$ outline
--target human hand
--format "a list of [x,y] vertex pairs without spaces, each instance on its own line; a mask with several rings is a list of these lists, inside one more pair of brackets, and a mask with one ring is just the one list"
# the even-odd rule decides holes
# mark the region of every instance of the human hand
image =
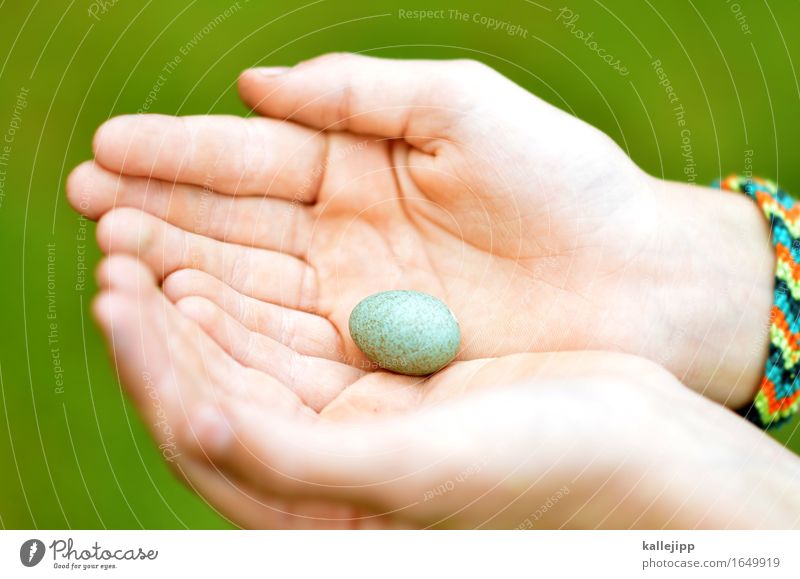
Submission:
[[[737,407],[750,399],[760,376],[766,349],[773,266],[764,221],[748,200],[717,192],[671,185],[645,175],[606,135],[528,93],[486,67],[473,62],[394,61],[332,54],[272,75],[250,70],[239,79],[243,100],[267,118],[137,116],[112,119],[99,130],[95,142],[96,163],[82,166],[69,179],[70,200],[77,209],[100,221],[97,236],[104,252],[136,254],[152,268],[173,301],[194,294],[213,300],[253,330],[251,356],[267,356],[268,346],[285,345],[300,355],[301,366],[324,381],[306,401],[319,410],[339,393],[335,384],[347,383],[369,366],[347,334],[347,319],[355,303],[373,292],[397,288],[418,289],[441,297],[458,316],[464,339],[459,361],[534,351],[593,349],[618,350],[651,358],[709,397]],[[329,360],[352,366],[343,376],[326,374]]]
[[[172,304],[159,290],[150,271],[128,256],[113,256],[97,269],[101,292],[93,306],[124,385],[160,447],[169,448],[171,465],[190,487],[238,525],[257,528],[339,528],[494,527],[667,528],[789,527],[800,524],[796,487],[800,471],[797,458],[743,420],[683,387],[672,375],[651,362],[623,354],[588,352],[512,355],[501,358],[458,362],[423,380],[380,371],[366,374],[347,387],[319,415],[273,373],[240,364],[195,322],[226,315],[205,298],[189,297]],[[230,317],[224,322],[234,342],[241,330]]]

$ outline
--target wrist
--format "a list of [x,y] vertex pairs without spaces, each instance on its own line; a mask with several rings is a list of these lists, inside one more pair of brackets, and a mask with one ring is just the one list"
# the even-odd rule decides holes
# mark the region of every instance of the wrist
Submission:
[[656,349],[671,353],[671,359],[663,363],[687,385],[713,399],[734,408],[743,406],[752,400],[763,375],[768,350],[770,314],[773,300],[775,259],[769,236],[768,224],[757,205],[743,195],[719,190],[654,179],[656,203],[660,217],[655,243],[653,271],[654,289],[661,325],[668,329],[661,337],[663,341]]

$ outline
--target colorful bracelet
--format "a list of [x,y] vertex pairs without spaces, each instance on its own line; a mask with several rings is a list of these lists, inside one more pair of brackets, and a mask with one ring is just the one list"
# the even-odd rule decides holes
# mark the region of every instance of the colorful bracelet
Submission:
[[734,175],[714,184],[721,189],[744,193],[755,201],[770,222],[771,238],[776,251],[776,269],[774,299],[771,315],[769,352],[764,376],[753,403],[740,411],[742,415],[763,428],[773,427],[788,420],[800,408],[800,382],[797,378],[800,364],[800,204],[795,205],[794,199],[771,181]]

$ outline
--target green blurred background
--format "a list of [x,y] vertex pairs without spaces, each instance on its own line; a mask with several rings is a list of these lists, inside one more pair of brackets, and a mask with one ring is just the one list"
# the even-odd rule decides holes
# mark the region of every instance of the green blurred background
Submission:
[[[747,170],[777,179],[789,190],[800,191],[800,154],[793,130],[798,127],[800,96],[795,62],[800,62],[800,37],[793,33],[800,18],[800,2],[656,0],[637,2],[465,1],[445,3],[321,0],[309,3],[244,0],[173,2],[0,0],[0,159],[0,252],[4,281],[0,285],[0,526],[6,528],[225,528],[231,525],[171,476],[119,388],[99,334],[86,314],[94,289],[91,273],[84,288],[79,287],[82,262],[91,269],[98,259],[91,224],[83,241],[83,226],[64,200],[63,183],[71,167],[89,157],[93,130],[108,117],[141,109],[172,114],[223,113],[248,114],[237,98],[234,82],[240,70],[256,65],[290,64],[329,51],[354,51],[392,57],[476,58],[488,63],[533,92],[608,132],[650,173],[705,183],[730,172]],[[607,64],[571,31],[580,28],[627,69],[626,75]],[[691,156],[681,156],[682,135],[673,106],[684,107]],[[659,59],[679,100],[670,104],[652,61]],[[408,19],[400,12],[426,8],[446,11],[444,18]],[[796,420],[775,436],[800,451]],[[509,24],[495,31],[481,22],[481,15]],[[178,55],[181,62],[165,75],[164,67]],[[580,17],[567,29],[568,16],[562,6]],[[162,74],[160,91],[148,96]],[[467,18],[451,17],[453,7]]]

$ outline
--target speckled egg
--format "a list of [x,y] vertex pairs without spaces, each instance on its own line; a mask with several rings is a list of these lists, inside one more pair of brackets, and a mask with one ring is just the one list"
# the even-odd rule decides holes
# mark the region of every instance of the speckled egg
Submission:
[[460,346],[461,334],[457,320],[447,305],[437,298],[422,292],[406,290],[394,290],[374,294],[364,299],[353,310],[349,319],[349,330],[352,338],[368,359],[385,369],[406,375],[423,376],[438,371],[454,359]]

